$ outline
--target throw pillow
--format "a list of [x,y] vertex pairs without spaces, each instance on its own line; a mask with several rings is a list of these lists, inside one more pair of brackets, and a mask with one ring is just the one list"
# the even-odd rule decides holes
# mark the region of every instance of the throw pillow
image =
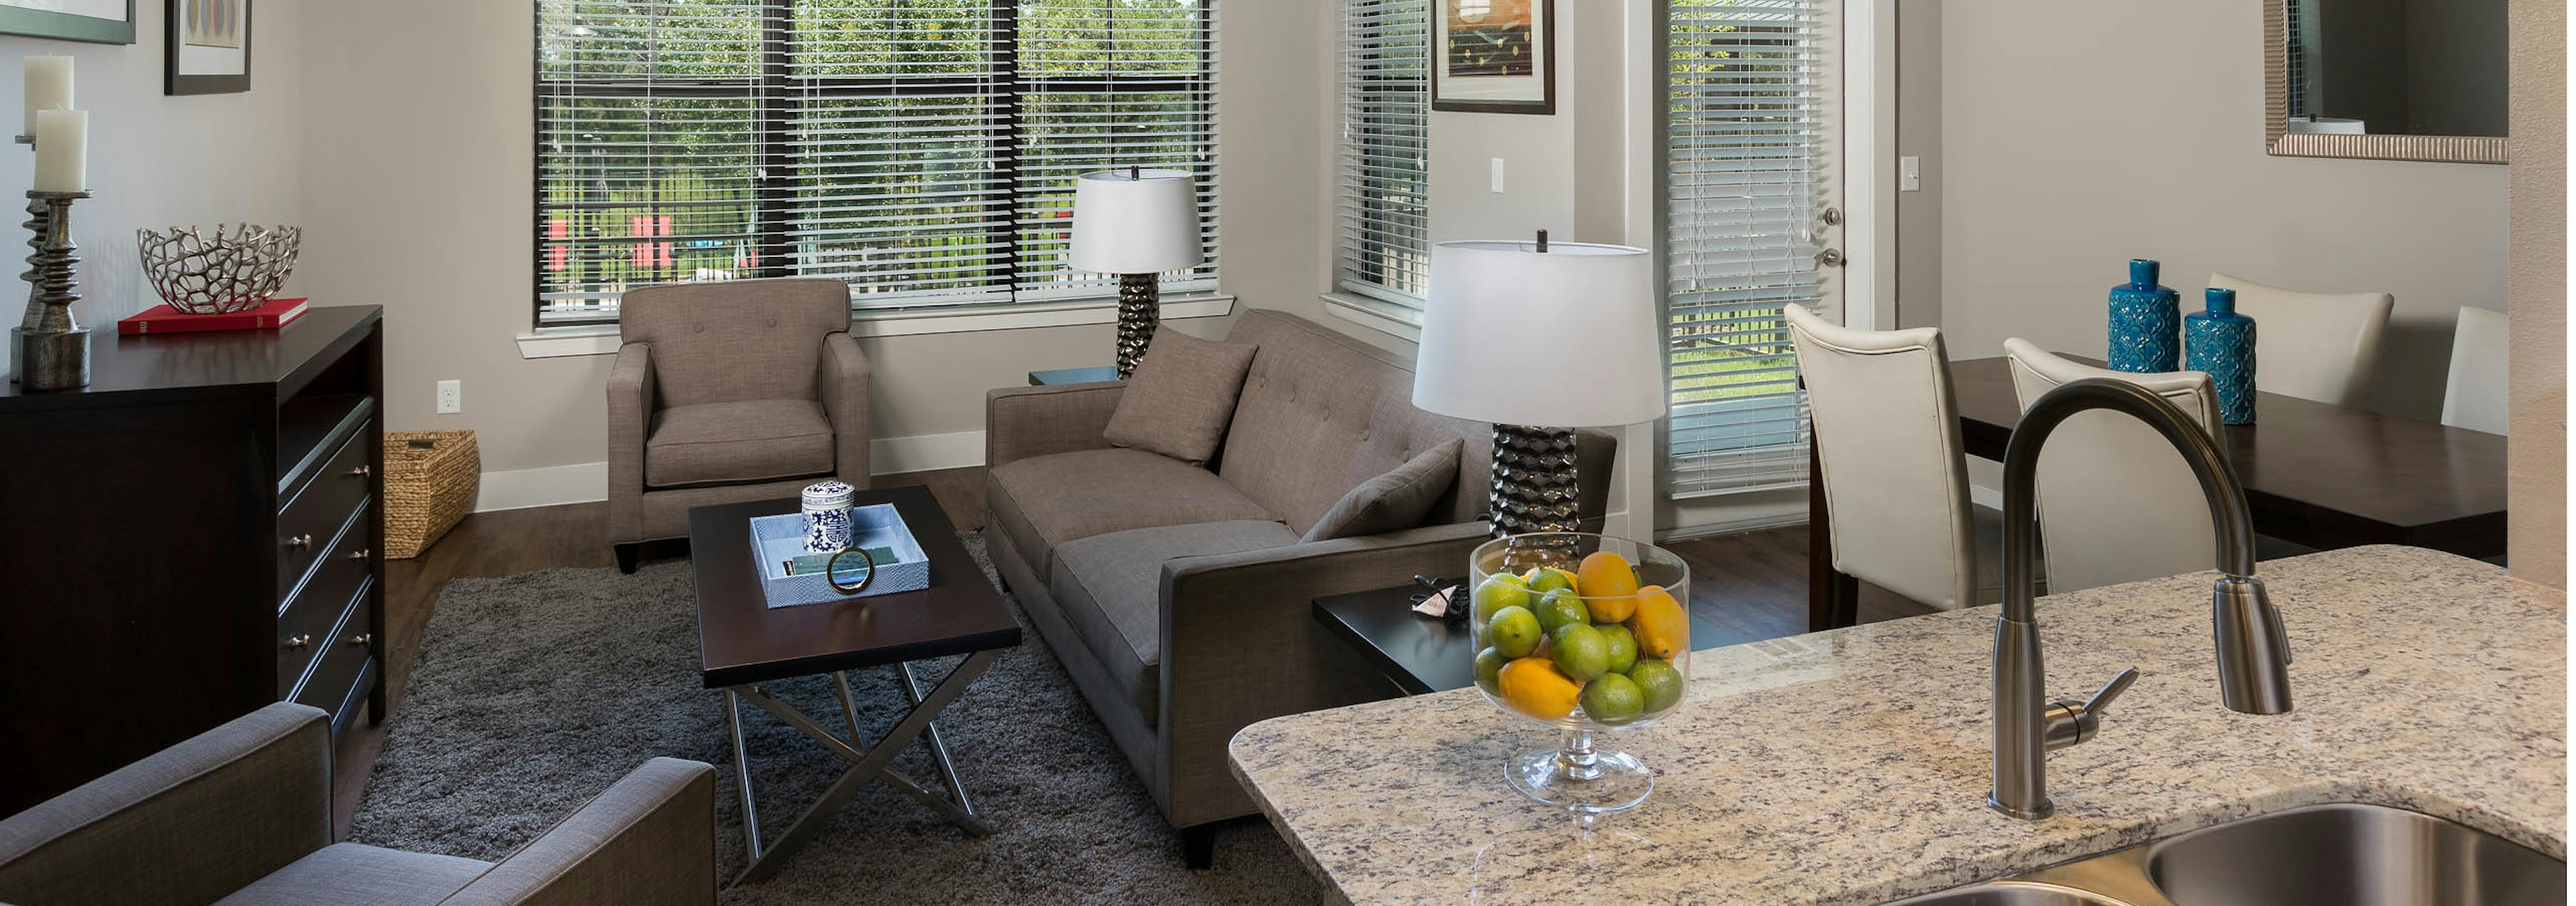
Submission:
[[1206,341],[1181,332],[1158,330],[1122,395],[1102,436],[1113,445],[1157,453],[1201,466],[1215,456],[1233,414],[1242,384],[1257,349],[1254,345]]
[[1300,540],[1307,542],[1374,535],[1419,526],[1437,501],[1454,484],[1464,441],[1454,438],[1415,456],[1397,468],[1358,484],[1335,503]]

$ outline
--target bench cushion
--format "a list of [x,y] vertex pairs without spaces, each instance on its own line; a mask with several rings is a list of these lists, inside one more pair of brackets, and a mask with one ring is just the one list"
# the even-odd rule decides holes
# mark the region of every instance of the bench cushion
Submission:
[[1159,583],[1164,562],[1179,557],[1234,553],[1296,544],[1299,538],[1278,521],[1238,520],[1125,530],[1068,541],[1058,547],[1048,587],[1087,650],[1106,668],[1150,726],[1158,724],[1160,642]]
[[645,446],[646,485],[659,488],[761,481],[834,472],[833,431],[818,402],[800,399],[767,399],[674,406],[657,412]]
[[1037,576],[1051,576],[1056,547],[1078,539],[1133,529],[1241,520],[1276,521],[1274,516],[1210,471],[1160,455],[1135,449],[1109,448],[1063,453],[1010,462],[988,471],[987,509]]

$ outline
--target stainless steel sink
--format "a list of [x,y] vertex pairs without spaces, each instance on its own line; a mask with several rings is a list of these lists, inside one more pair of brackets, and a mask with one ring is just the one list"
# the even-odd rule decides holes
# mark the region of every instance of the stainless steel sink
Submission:
[[2011,877],[1905,900],[1892,906],[2305,906],[2312,903],[2345,906],[2552,906],[2567,903],[2565,862],[2464,825],[2404,810],[2361,804],[2328,804],[2301,808],[2236,821]]

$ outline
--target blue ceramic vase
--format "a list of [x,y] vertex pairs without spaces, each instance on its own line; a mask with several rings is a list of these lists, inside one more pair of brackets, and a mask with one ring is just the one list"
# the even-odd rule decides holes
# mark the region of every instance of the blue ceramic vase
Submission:
[[2252,424],[2255,420],[2256,320],[2235,311],[2236,290],[2222,288],[2207,289],[2205,309],[2186,318],[2187,369],[2209,373],[2214,378],[2222,423],[2229,425]]
[[2130,282],[2110,289],[2108,308],[2108,364],[2112,370],[2136,373],[2159,373],[2179,370],[2181,357],[2179,339],[2182,326],[2178,292],[2158,284],[2160,265],[2155,260],[2135,259],[2130,262]]

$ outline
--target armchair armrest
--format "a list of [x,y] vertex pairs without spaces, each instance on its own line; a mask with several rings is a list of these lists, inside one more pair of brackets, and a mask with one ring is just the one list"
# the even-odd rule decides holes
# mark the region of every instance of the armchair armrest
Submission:
[[607,382],[608,425],[607,438],[609,472],[608,478],[611,534],[614,541],[640,540],[643,524],[641,493],[645,485],[644,468],[645,445],[656,405],[654,371],[649,343],[626,343],[618,351]]
[[328,714],[310,706],[276,703],[225,723],[0,822],[0,901],[51,906],[211,903],[331,843],[331,745]]
[[867,487],[870,446],[869,413],[870,364],[853,339],[847,332],[835,332],[824,336],[822,353],[818,360],[817,396],[833,429],[836,473],[840,479],[859,487]]
[[987,469],[1013,461],[1064,452],[1110,447],[1102,435],[1122,396],[1125,385],[1120,382],[1097,382],[1053,386],[997,389],[987,392]]
[[623,906],[707,906],[715,902],[714,768],[702,762],[655,757],[443,902],[443,906],[565,906],[614,903]]
[[1402,585],[1414,575],[1463,575],[1471,550],[1489,539],[1490,524],[1481,521],[1407,529],[1376,536],[1328,540],[1246,552],[1173,559],[1163,566],[1160,605],[1161,697],[1159,731],[1164,734],[1173,823],[1184,827],[1248,812],[1252,804],[1226,768],[1226,745],[1241,728],[1272,717],[1392,697],[1399,691],[1361,657],[1312,618],[1313,598]]

